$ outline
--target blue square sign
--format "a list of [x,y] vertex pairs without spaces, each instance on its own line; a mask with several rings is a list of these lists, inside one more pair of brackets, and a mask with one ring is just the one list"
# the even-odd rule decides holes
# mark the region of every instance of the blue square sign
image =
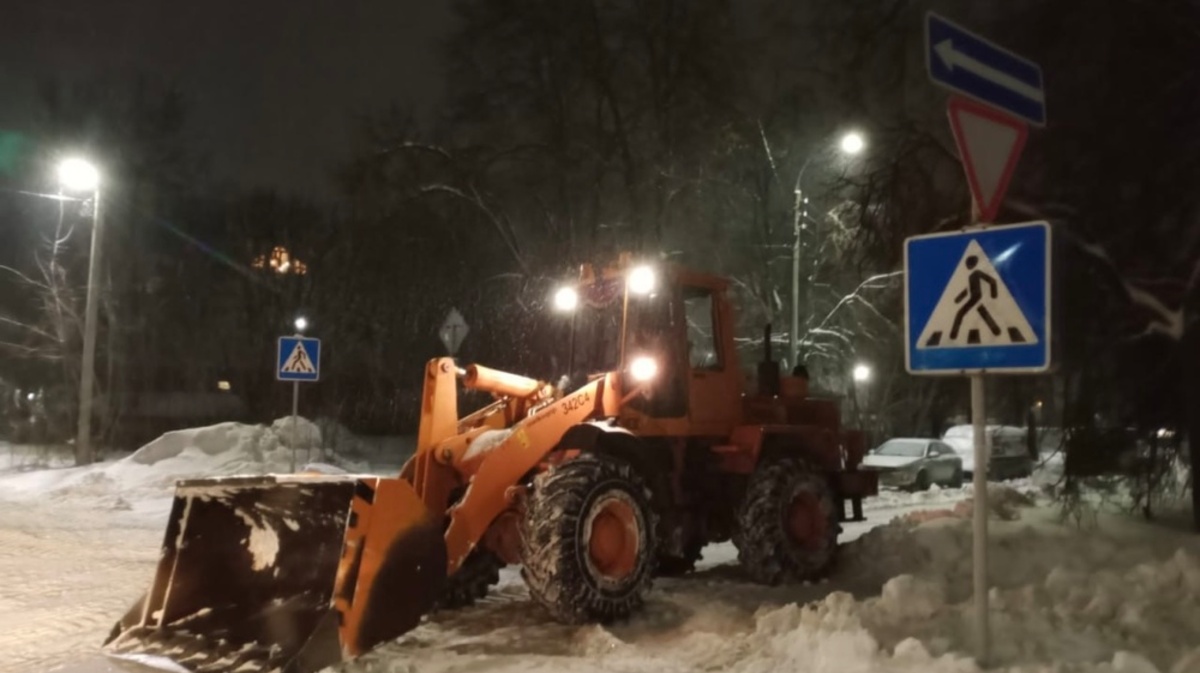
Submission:
[[320,364],[320,339],[295,336],[286,337],[279,337],[277,356],[277,379],[283,381],[313,382],[319,380]]
[[1032,373],[1046,371],[1051,365],[1051,236],[1048,222],[1034,222],[912,237],[905,241],[905,329],[907,370],[913,374]]

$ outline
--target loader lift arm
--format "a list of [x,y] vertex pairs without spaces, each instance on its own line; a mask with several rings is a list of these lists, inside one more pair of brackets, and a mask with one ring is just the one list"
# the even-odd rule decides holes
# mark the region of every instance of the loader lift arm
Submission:
[[[179,484],[160,562],[150,590],[116,625],[105,644],[111,655],[148,654],[168,657],[193,671],[232,672],[248,665],[291,673],[312,673],[344,659],[353,658],[414,628],[433,606],[444,583],[511,504],[512,487],[523,483],[571,426],[615,412],[619,403],[616,374],[602,376],[567,396],[538,381],[477,366],[460,369],[447,357],[427,363],[418,449],[399,477],[300,475],[198,480]],[[456,409],[459,380],[466,387],[494,393],[496,401],[460,420]],[[507,433],[500,442],[474,444],[487,432]],[[466,491],[452,504],[449,495],[465,485]]]

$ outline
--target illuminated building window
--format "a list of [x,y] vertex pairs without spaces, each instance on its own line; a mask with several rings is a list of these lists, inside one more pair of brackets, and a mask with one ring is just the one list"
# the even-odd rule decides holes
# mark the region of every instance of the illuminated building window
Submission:
[[253,260],[252,267],[256,269],[267,269],[281,275],[289,274],[302,275],[307,274],[307,265],[292,256],[287,249],[282,246],[275,246],[269,255],[261,255]]

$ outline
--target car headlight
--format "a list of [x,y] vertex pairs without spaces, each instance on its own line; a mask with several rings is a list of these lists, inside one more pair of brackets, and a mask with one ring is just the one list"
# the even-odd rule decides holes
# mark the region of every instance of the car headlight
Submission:
[[629,368],[629,373],[632,379],[637,382],[645,382],[655,378],[658,372],[658,366],[657,362],[653,357],[647,356],[638,356],[631,361]]
[[579,303],[579,295],[576,289],[572,287],[562,287],[554,294],[554,305],[557,310],[563,312],[571,312],[575,310]]

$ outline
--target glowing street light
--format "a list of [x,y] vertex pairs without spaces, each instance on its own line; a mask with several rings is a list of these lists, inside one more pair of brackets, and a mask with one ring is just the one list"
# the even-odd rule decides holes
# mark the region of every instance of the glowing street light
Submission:
[[842,137],[840,144],[841,151],[848,155],[856,155],[864,149],[865,145],[865,141],[861,134],[854,132],[849,132]]
[[307,320],[304,316],[298,316],[294,321],[294,326],[298,333],[302,333],[306,330],[309,324]]
[[60,163],[57,170],[60,186],[63,191],[82,192],[92,192],[92,229],[85,311],[83,350],[81,373],[79,410],[77,422],[76,459],[78,463],[91,463],[94,457],[91,441],[91,424],[95,375],[95,356],[98,302],[97,293],[99,285],[100,221],[100,174],[94,164],[80,158],[69,158]]
[[855,382],[860,383],[864,383],[869,381],[872,374],[872,369],[867,365],[863,364],[859,364],[854,367],[852,375]]
[[87,161],[79,158],[70,158],[61,162],[58,167],[58,176],[60,184],[67,190],[78,192],[94,191],[99,187],[100,177],[98,170],[94,165]]

